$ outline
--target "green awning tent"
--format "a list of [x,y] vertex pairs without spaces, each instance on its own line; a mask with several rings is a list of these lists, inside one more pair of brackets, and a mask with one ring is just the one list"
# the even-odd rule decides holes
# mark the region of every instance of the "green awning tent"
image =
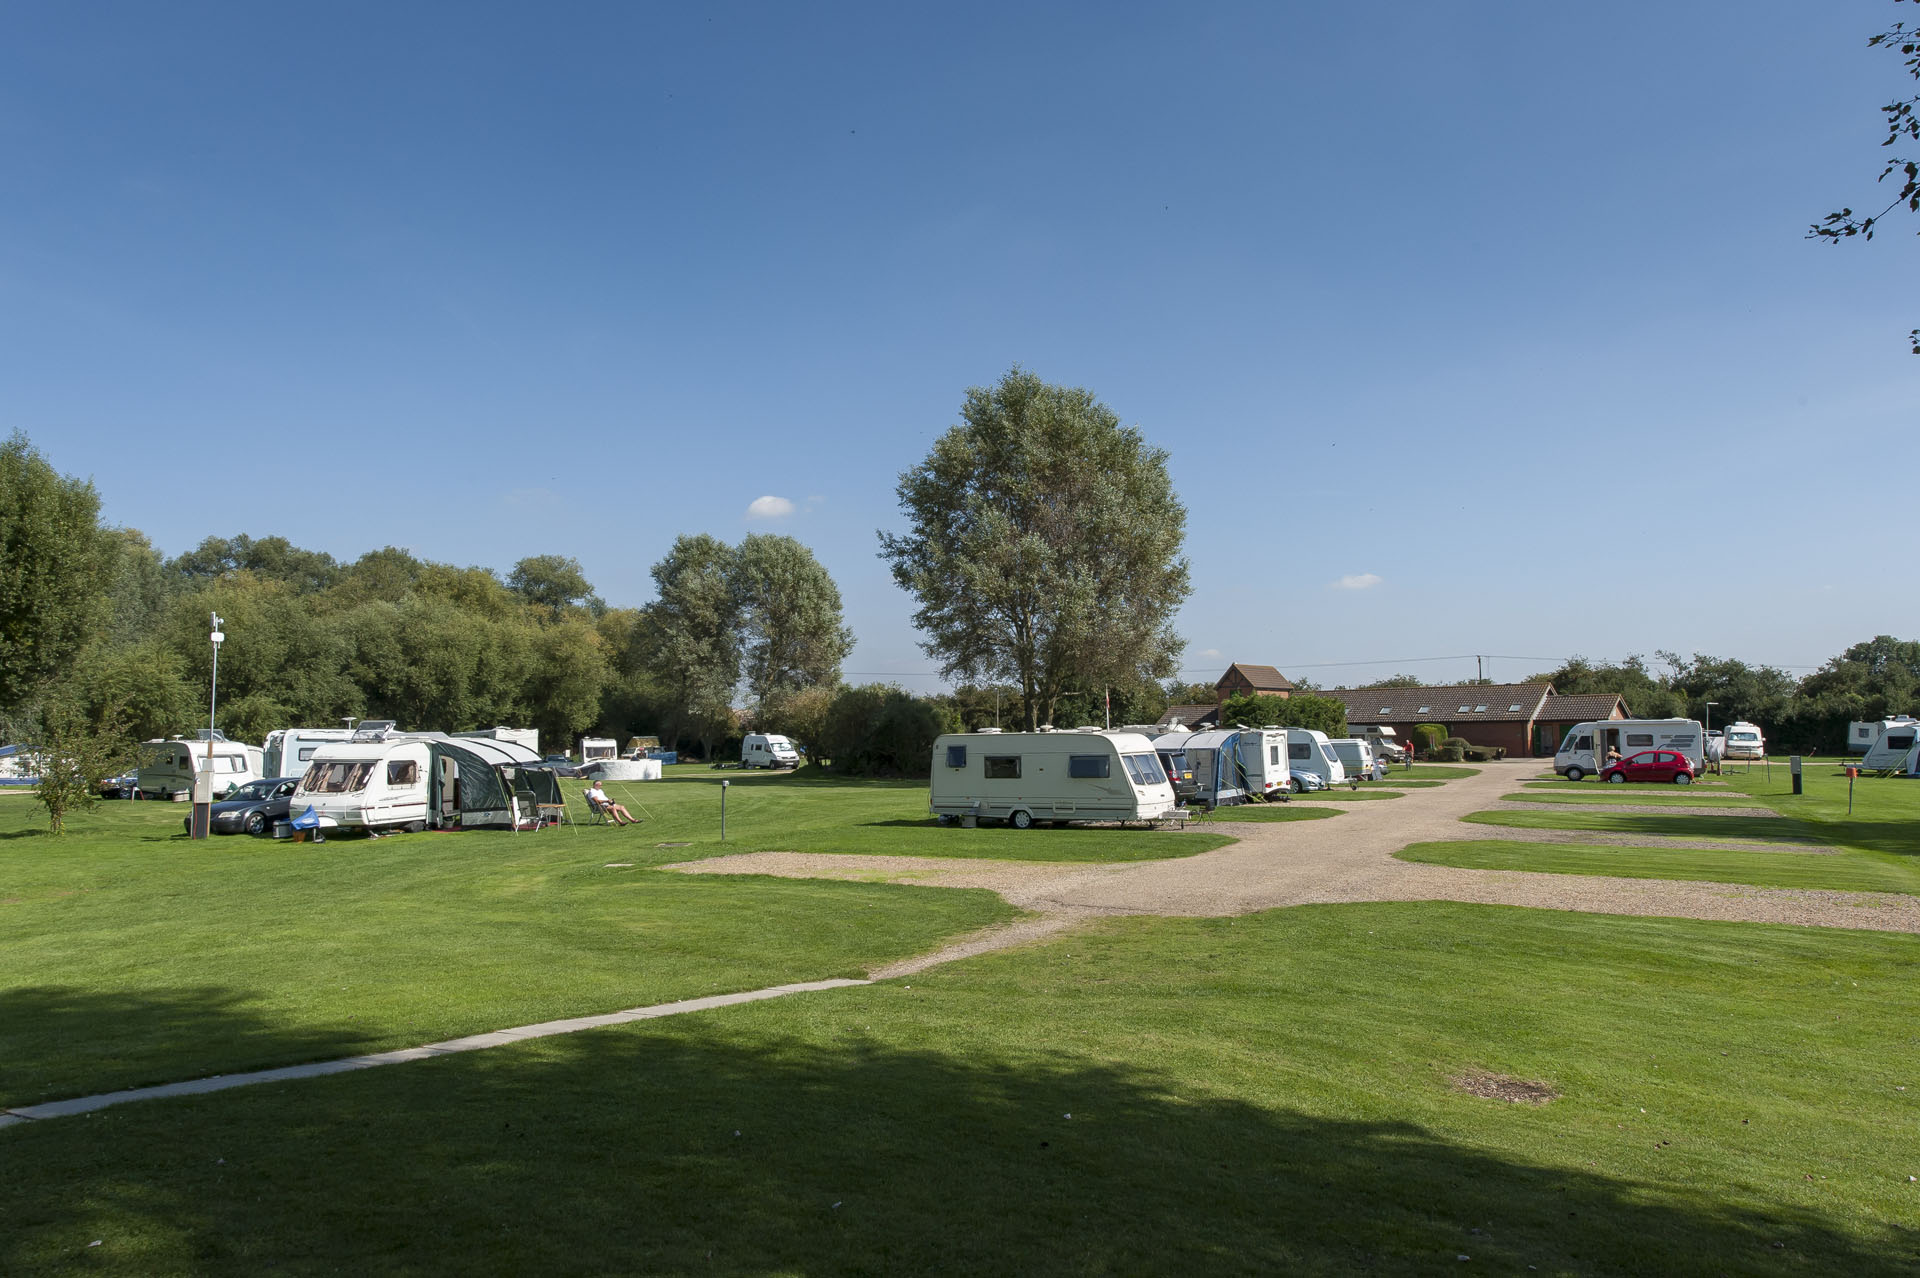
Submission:
[[[513,826],[537,819],[537,804],[559,804],[564,802],[555,771],[541,764],[539,756],[516,743],[480,738],[458,738],[437,734],[409,734],[413,740],[426,740],[435,762],[429,769],[429,811],[438,814],[457,813],[459,827]],[[444,803],[442,759],[455,763],[454,805]]]

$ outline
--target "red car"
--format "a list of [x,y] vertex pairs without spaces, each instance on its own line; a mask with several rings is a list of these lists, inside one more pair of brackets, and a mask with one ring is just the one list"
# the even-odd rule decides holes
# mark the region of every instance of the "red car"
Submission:
[[1695,774],[1690,759],[1676,752],[1667,750],[1649,750],[1633,754],[1609,764],[1601,771],[1600,780],[1610,783],[1643,782],[1659,782],[1685,785],[1693,783]]

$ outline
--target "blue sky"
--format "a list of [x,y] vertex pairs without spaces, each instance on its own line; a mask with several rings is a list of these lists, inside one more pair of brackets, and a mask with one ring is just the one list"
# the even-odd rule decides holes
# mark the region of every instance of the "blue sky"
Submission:
[[[1180,616],[1193,678],[1243,659],[1338,683],[1404,670],[1455,679],[1475,664],[1408,659],[1487,652],[1495,678],[1517,678],[1566,657],[1677,649],[1806,667],[1873,633],[1920,636],[1910,517],[1920,366],[1903,339],[1919,322],[1914,225],[1834,250],[1800,238],[1831,208],[1874,200],[1880,103],[1912,92],[1894,60],[1864,45],[1901,7],[1879,0],[1739,5],[1492,3],[909,6],[102,5],[14,7],[0,43],[0,430],[23,429],[60,469],[94,478],[107,514],[173,554],[212,534],[279,534],[348,559],[382,544],[500,569],[535,552],[575,555],[610,602],[643,604],[651,566],[680,532],[786,531],[812,546],[840,583],[858,643],[848,674],[935,686],[874,534],[900,526],[893,484],[955,420],[963,392],[1020,363],[1049,381],[1088,387],[1169,453],[1189,517],[1194,593]],[[748,513],[769,495],[793,506],[774,519]]]

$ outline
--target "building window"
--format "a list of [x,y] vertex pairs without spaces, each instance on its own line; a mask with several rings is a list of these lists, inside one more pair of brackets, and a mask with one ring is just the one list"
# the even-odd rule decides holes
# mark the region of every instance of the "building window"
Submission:
[[1382,706],[1377,712],[1380,717],[1384,718],[1390,716],[1391,712],[1391,707],[1386,707]]
[[1021,775],[1021,756],[984,756],[985,779],[1019,779]]
[[1512,703],[1508,708],[1510,712],[1519,712],[1522,708],[1522,703]]
[[1466,704],[1462,704],[1457,708],[1457,713],[1466,713],[1470,712],[1470,706]]
[[967,748],[963,745],[948,745],[946,752],[946,764],[949,768],[962,769],[966,767],[967,757]]
[[1486,704],[1479,704],[1474,707],[1474,713],[1481,713],[1487,711],[1488,707]]
[[1111,777],[1111,759],[1107,756],[1074,755],[1069,757],[1069,776],[1073,778],[1090,779],[1103,779]]
[[1416,714],[1421,715],[1428,715],[1431,711],[1431,707],[1427,705],[1422,705],[1417,708]]

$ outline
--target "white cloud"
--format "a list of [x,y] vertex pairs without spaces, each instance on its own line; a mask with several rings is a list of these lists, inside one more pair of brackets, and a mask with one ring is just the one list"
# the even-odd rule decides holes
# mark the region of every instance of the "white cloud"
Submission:
[[1200,652],[1197,656],[1210,659],[1220,659],[1223,655],[1220,650],[1210,648]]
[[757,520],[770,520],[784,518],[793,514],[795,509],[794,503],[787,498],[771,495],[766,495],[754,499],[747,508],[746,518]]
[[1383,579],[1378,575],[1371,573],[1344,575],[1337,581],[1331,584],[1334,588],[1346,590],[1365,590],[1381,584]]

